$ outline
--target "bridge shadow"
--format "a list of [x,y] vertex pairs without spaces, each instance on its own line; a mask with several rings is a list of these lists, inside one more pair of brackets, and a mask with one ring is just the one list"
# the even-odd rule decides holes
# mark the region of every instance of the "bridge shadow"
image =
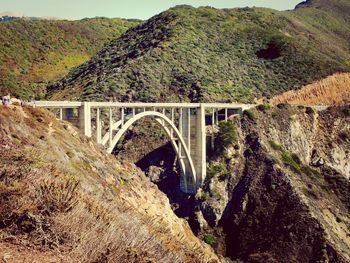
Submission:
[[195,217],[194,213],[196,205],[194,195],[183,193],[180,189],[180,168],[177,161],[175,153],[170,143],[168,143],[152,151],[135,163],[139,168],[143,170],[153,183],[155,183],[162,192],[166,194],[174,212],[178,217],[186,219],[195,233],[198,232],[199,228],[197,221],[194,219]]

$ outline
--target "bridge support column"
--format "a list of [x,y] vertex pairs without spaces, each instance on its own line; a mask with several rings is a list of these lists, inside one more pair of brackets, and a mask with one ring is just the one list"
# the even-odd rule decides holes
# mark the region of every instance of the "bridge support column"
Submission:
[[97,108],[96,113],[96,131],[97,143],[100,144],[101,144],[101,135],[102,131],[101,127],[100,112],[101,114],[100,109],[101,108]]
[[[202,186],[206,176],[206,135],[205,112],[205,107],[206,106],[202,105],[196,108],[196,112],[192,119],[191,109],[189,108],[185,110],[180,109],[179,130],[184,140],[192,158],[196,175],[193,181],[191,176],[191,172],[189,169],[189,165],[186,160],[184,160],[186,168],[185,173],[180,180],[180,188],[183,192],[188,193],[195,193],[198,188]],[[191,130],[191,123],[194,124]],[[181,149],[181,145],[179,148]]]
[[60,108],[59,111],[59,119],[62,120],[63,120],[63,108]]
[[197,188],[202,186],[202,184],[204,181],[206,177],[206,134],[205,113],[205,108],[202,104],[197,110],[196,115],[196,149],[195,156],[193,156],[194,161],[195,159],[196,178],[196,182]]
[[[186,145],[184,146],[190,151],[189,140],[190,142],[190,118],[191,118],[189,109],[186,109],[180,108],[179,130]],[[196,191],[196,184],[195,180],[197,180],[191,176],[191,171],[189,163],[187,159],[183,158],[182,160],[185,164],[185,170],[183,175],[180,179],[180,188],[183,192],[188,193],[195,193]],[[179,144],[179,147],[180,157],[183,156],[184,157],[184,150],[181,144]]]
[[60,116],[60,120],[70,121],[71,118],[73,118],[73,109],[67,108],[60,108],[60,113],[59,111]]
[[84,133],[85,136],[90,137],[92,136],[91,121],[91,110],[90,103],[88,102],[83,102],[83,104],[79,109],[79,126],[80,130]]

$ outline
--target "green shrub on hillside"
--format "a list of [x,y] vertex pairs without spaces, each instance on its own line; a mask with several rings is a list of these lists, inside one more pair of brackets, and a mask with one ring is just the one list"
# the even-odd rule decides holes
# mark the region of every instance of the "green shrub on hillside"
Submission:
[[253,111],[251,110],[245,110],[243,114],[247,116],[250,120],[255,121],[256,119],[256,117]]
[[301,160],[297,154],[288,152],[289,151],[282,150],[281,155],[282,162],[289,167],[289,168],[296,173],[300,174],[304,174],[310,177],[319,175],[319,173],[317,170],[313,169],[307,165],[304,165]]
[[282,146],[278,144],[274,141],[270,141],[272,140],[268,141],[271,147],[275,150],[282,151],[283,150]]
[[216,237],[214,235],[210,234],[206,234],[203,239],[205,243],[210,244],[208,245],[213,246],[216,242]]
[[301,167],[298,159],[292,158],[295,157],[295,156],[286,151],[283,151],[281,154],[281,158],[284,164],[288,166],[295,172],[299,174],[301,173]]
[[233,122],[228,121],[221,121],[219,124],[219,131],[216,136],[215,139],[215,146],[216,154],[221,155],[223,155],[226,149],[230,146],[237,143],[238,139],[237,130]]
[[305,174],[311,177],[311,176],[320,175],[319,171],[316,170],[306,165],[304,167],[304,165],[301,167],[301,171]]
[[305,112],[310,115],[311,115],[315,114],[315,110],[311,107],[306,107]]
[[256,107],[257,109],[258,110],[264,112],[265,112],[271,108],[271,105],[267,104],[261,104]]
[[216,163],[209,164],[207,168],[207,172],[206,181],[208,181],[215,176],[226,175],[228,174],[228,171],[226,167],[226,164],[221,162],[214,162]]
[[50,81],[54,81],[61,78],[71,70],[85,62],[99,51],[108,42],[124,33],[128,28],[139,23],[119,19],[94,18],[75,21],[60,20],[56,21],[19,19],[9,22],[0,22],[0,93],[4,94],[8,92],[17,97],[21,97],[27,99],[34,96],[39,97],[43,97],[46,91],[46,87]]

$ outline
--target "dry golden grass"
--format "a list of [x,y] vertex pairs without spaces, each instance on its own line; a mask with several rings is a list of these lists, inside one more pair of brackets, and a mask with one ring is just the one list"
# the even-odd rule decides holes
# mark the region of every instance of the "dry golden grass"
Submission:
[[22,243],[36,245],[42,248],[53,248],[69,262],[159,262],[182,262],[179,258],[170,251],[164,250],[162,241],[151,234],[146,224],[133,213],[120,210],[120,204],[107,204],[97,198],[84,194],[77,181],[52,170],[49,166],[41,168],[39,172],[34,170],[30,164],[33,156],[16,155],[0,148],[0,153],[4,158],[0,165],[0,220],[4,226],[3,238],[13,236]]
[[286,92],[280,95],[276,96],[272,99],[272,103],[276,105],[280,103],[287,103],[295,105],[344,105],[350,103],[350,73],[338,73],[321,80],[312,84],[305,86],[299,90],[294,90]]
[[[12,238],[18,243],[46,250],[64,258],[65,262],[94,263],[112,262],[125,263],[159,262],[180,263],[218,262],[217,258],[209,246],[205,245],[194,236],[186,223],[175,216],[165,196],[140,173],[133,165],[120,163],[110,155],[106,155],[102,149],[87,139],[74,135],[74,129],[67,129],[45,111],[26,108],[22,109],[18,108],[14,109],[0,107],[0,226],[0,243]],[[74,159],[67,156],[67,151],[74,153]],[[45,142],[40,138],[45,136]],[[15,138],[10,134],[16,134]]]

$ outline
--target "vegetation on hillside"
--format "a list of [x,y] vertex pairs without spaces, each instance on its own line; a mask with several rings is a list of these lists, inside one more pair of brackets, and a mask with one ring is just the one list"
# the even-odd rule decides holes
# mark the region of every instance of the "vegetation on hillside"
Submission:
[[224,102],[231,101],[248,102],[257,97],[263,96],[267,97],[314,82],[336,72],[350,71],[350,52],[348,43],[350,30],[346,1],[342,10],[342,1],[332,1],[313,1],[325,8],[320,8],[312,3],[292,11],[281,12],[269,9],[257,8],[227,9],[220,10],[208,7],[194,8],[187,6],[179,6],[168,10],[131,29],[121,37],[113,41],[91,60],[75,70],[62,80],[50,86],[51,98],[92,99],[114,99],[124,101],[220,101]]
[[237,143],[238,138],[237,133],[237,131],[234,123],[230,121],[221,121],[219,124],[218,128],[219,130],[215,137],[215,143],[216,147],[215,150],[217,155],[224,155],[224,154],[228,147],[229,147]]
[[118,37],[127,30],[130,26],[135,26],[137,22],[119,19],[93,18],[95,19],[85,19],[78,21],[59,21],[37,20],[17,19],[14,21],[0,23],[0,94],[10,92],[14,95],[27,98],[31,96],[39,96],[45,93],[48,81],[55,80],[64,76],[71,69],[81,64],[86,61],[98,52],[107,42]]

